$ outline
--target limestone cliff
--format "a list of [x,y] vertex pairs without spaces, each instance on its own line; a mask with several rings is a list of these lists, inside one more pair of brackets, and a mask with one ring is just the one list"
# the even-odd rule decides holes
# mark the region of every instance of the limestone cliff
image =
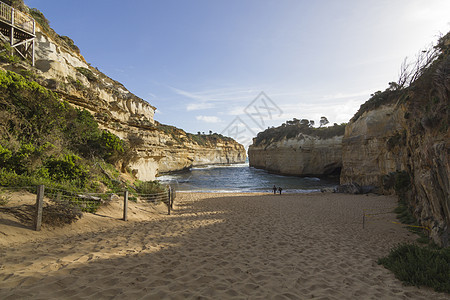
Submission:
[[342,154],[343,166],[341,173],[341,184],[357,183],[363,186],[370,186],[383,187],[383,176],[397,171],[406,170],[408,162],[404,158],[408,156],[405,152],[406,125],[404,117],[404,106],[398,107],[394,104],[388,104],[366,112],[355,121],[349,123],[346,128],[343,143],[343,150]]
[[78,49],[70,38],[59,36],[45,24],[36,26],[35,55],[36,61],[34,69],[27,63],[12,63],[4,61],[0,64],[1,68],[26,75],[32,74],[32,79],[44,86],[58,93],[62,99],[77,107],[83,108],[91,112],[102,128],[107,129],[130,143],[134,155],[123,159],[122,170],[129,169],[141,180],[152,180],[161,172],[177,171],[197,165],[223,163],[237,163],[244,162],[246,158],[244,147],[233,140],[219,135],[205,136],[195,136],[173,127],[161,125],[154,120],[155,107],[127,90],[123,85],[90,66],[81,55]]
[[302,135],[298,137],[284,140],[266,145],[250,146],[248,152],[250,166],[263,169],[280,174],[304,176],[319,176],[339,173],[342,161],[342,148],[341,144],[342,140],[342,136],[335,137],[327,139],[319,139],[316,137],[306,135]]
[[269,129],[259,134],[254,140],[248,151],[250,166],[263,169],[280,174],[302,176],[311,176],[338,175],[342,166],[342,140],[344,125],[338,125],[328,128],[312,128],[298,123]]
[[159,174],[176,171],[184,170],[194,166],[198,166],[210,164],[224,164],[241,163],[245,162],[246,158],[245,150],[243,146],[232,139],[217,134],[205,135],[194,135],[174,127],[160,124],[156,121],[156,125],[152,127],[148,127],[144,130],[139,127],[131,127],[126,130],[112,130],[112,132],[120,136],[129,140],[135,153],[134,157],[129,160],[128,165],[136,175],[147,180],[154,179],[155,174]]
[[412,207],[414,214],[422,225],[428,227],[435,242],[441,245],[448,245],[448,239],[450,219],[450,140],[449,117],[450,82],[450,39],[448,33],[439,44],[442,52],[437,60],[408,88],[399,90],[385,91],[365,103],[366,110],[363,106],[347,126],[343,142],[343,166],[341,176],[341,184],[357,183],[361,185],[374,185],[387,192],[393,192],[393,186],[390,180],[393,175],[400,173],[407,174],[408,181],[403,183],[407,190],[404,195]]

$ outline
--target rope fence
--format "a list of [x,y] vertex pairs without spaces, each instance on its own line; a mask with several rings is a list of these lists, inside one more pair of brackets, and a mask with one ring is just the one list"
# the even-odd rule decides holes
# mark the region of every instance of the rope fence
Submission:
[[[363,210],[362,221],[362,228],[365,229],[368,220],[367,218],[374,220],[382,220],[381,218],[377,218],[377,216],[389,214],[396,214],[393,210],[397,207],[392,207],[391,210],[382,212],[372,211]],[[387,222],[408,227],[415,228],[419,228],[424,229],[430,232],[431,230],[429,227],[423,226],[406,224],[395,221],[385,221]]]
[[[43,184],[38,186],[14,187],[0,187],[0,209],[11,197],[13,192],[16,198],[17,192],[24,191],[36,194],[36,199],[34,217],[34,229],[38,232],[41,228],[43,211],[52,207],[46,202],[44,206],[44,198],[54,206],[59,206],[58,214],[64,215],[69,212],[80,211],[77,213],[81,218],[81,212],[95,213],[100,206],[121,197],[114,193],[105,193],[75,192],[49,187],[45,188]],[[163,203],[167,205],[169,216],[173,207],[173,203],[176,196],[175,190],[168,186],[167,190],[155,193],[147,194],[142,194],[134,192],[123,191],[123,216],[122,220],[127,221],[128,200],[135,201],[139,201],[143,203],[156,204]],[[3,209],[13,209],[19,207],[3,207]],[[2,205],[2,198],[4,200]]]

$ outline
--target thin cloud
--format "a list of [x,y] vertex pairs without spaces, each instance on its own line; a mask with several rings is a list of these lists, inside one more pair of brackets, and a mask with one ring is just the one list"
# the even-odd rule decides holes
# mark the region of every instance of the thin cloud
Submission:
[[218,123],[222,122],[221,119],[215,116],[208,116],[198,115],[200,116],[196,116],[196,119],[200,121],[202,121],[208,123]]
[[327,100],[332,100],[345,99],[358,97],[362,97],[364,96],[369,97],[370,94],[374,92],[372,91],[366,90],[364,91],[352,93],[345,93],[339,92],[334,94],[324,95],[322,98],[322,99]]
[[209,109],[213,108],[216,106],[212,103],[204,102],[195,103],[194,101],[194,103],[190,103],[186,106],[186,110],[189,111],[193,111]]
[[257,92],[253,89],[238,87],[231,87],[205,90],[197,92],[193,92],[184,90],[178,88],[170,87],[176,94],[185,98],[192,100],[186,107],[187,111],[203,110],[208,109],[215,108],[232,103],[240,103],[244,101],[251,101]]

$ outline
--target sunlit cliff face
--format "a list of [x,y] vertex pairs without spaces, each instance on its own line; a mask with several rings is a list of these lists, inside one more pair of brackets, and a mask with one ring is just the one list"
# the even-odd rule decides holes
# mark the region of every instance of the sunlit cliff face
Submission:
[[174,132],[165,132],[154,119],[155,107],[127,90],[123,85],[90,66],[79,53],[59,44],[41,30],[38,25],[36,43],[36,66],[43,85],[59,93],[63,99],[77,107],[83,108],[91,112],[98,122],[101,128],[107,129],[123,139],[137,138],[141,141],[132,151],[133,157],[127,159],[126,164],[121,168],[128,168],[141,180],[153,180],[161,173],[186,169],[197,165],[238,163],[245,162],[246,154],[243,146],[229,139],[218,137],[210,142],[199,143],[193,140],[192,136],[182,130],[174,128]]

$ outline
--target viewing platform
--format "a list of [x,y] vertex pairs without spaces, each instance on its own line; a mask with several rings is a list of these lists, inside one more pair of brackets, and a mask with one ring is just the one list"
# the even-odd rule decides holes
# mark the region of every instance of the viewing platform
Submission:
[[[31,59],[33,67],[34,65],[35,20],[31,16],[12,7],[0,1],[0,39],[4,42],[10,45],[13,50],[25,59]],[[0,51],[7,51],[4,49]]]

